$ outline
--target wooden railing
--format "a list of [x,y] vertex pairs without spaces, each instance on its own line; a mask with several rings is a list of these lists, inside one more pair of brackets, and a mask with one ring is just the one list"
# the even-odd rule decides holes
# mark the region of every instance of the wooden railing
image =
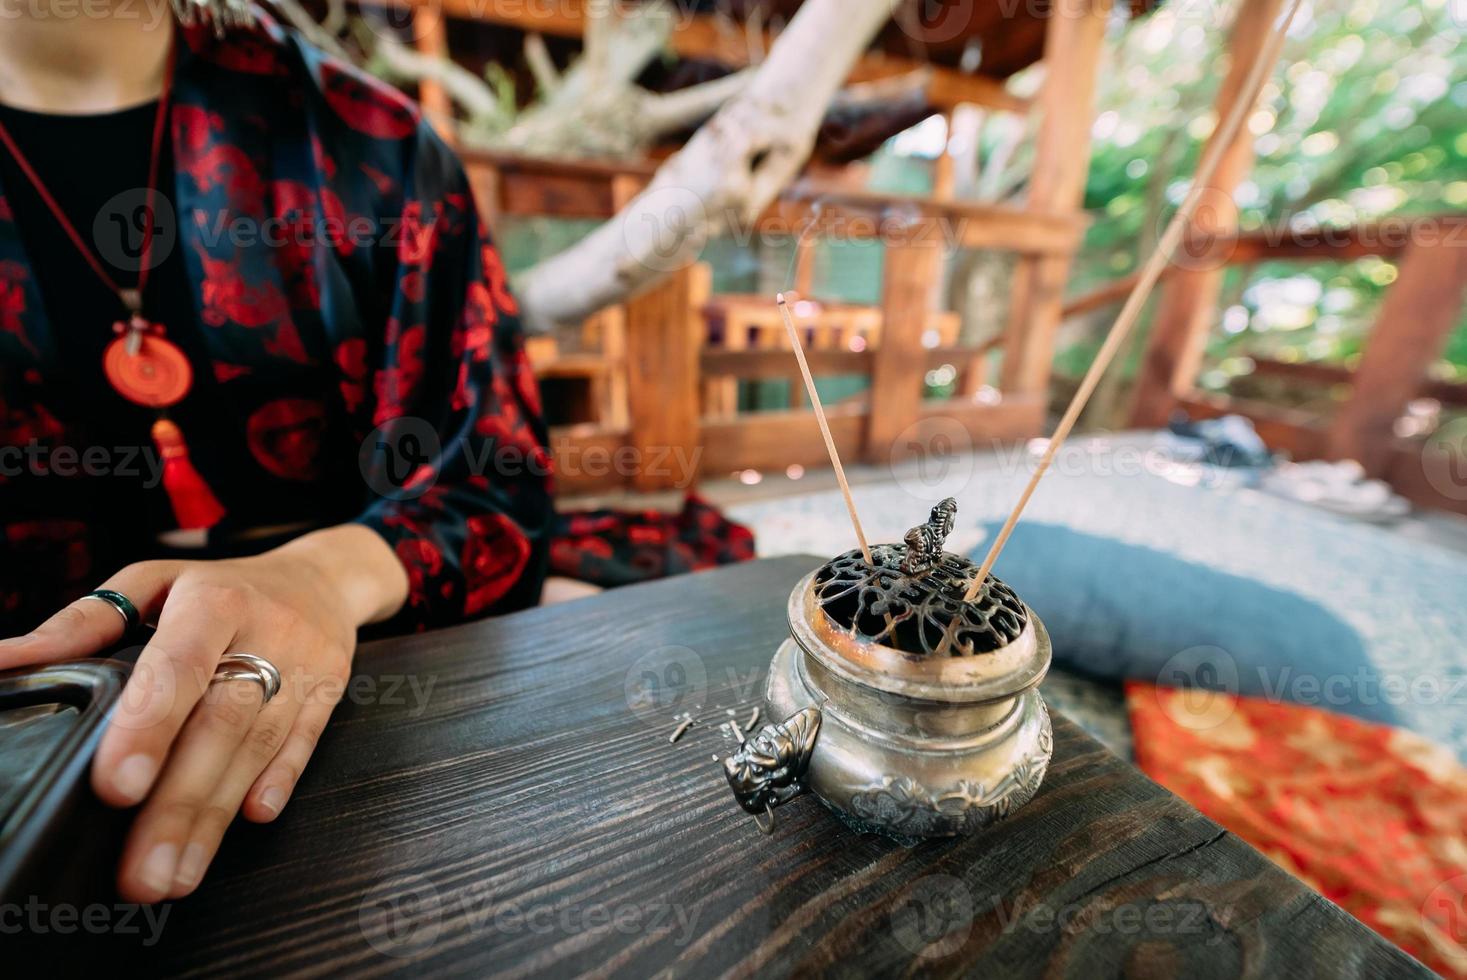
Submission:
[[[808,270],[809,243],[819,238],[877,241],[884,249],[881,300],[865,310],[830,307],[811,312],[812,370],[817,375],[861,373],[870,377],[867,395],[829,407],[833,437],[846,458],[885,461],[920,452],[938,432],[950,437],[956,424],[975,442],[1018,439],[1040,434],[1045,413],[1054,333],[1060,324],[1062,285],[1087,223],[1081,210],[1093,114],[1095,79],[1111,4],[1068,0],[1062,14],[1034,20],[1043,34],[1046,81],[1034,101],[1015,99],[990,82],[937,68],[927,95],[937,105],[968,103],[1037,115],[1034,163],[1023,208],[939,199],[952,180],[937,180],[934,198],[918,199],[851,190],[840,174],[811,170],[740,234],[780,236],[800,243],[802,268]],[[711,343],[708,318],[773,316],[773,297],[714,298],[707,268],[693,264],[581,331],[605,362],[570,359],[542,340],[536,359],[543,377],[564,377],[580,369],[595,388],[596,419],[551,432],[561,488],[571,492],[625,484],[643,490],[678,485],[689,474],[653,464],[669,454],[697,460],[696,472],[723,475],[736,470],[824,464],[825,456],[815,417],[803,407],[746,414],[731,412],[730,379],[789,376],[789,355],[780,345]],[[649,184],[654,166],[536,160],[465,150],[463,154],[476,197],[490,224],[511,215],[598,219],[611,217]],[[1017,254],[1007,328],[1000,340],[966,348],[958,344],[955,320],[935,311],[943,258],[953,248],[1006,250]],[[961,374],[958,397],[941,402],[927,398],[923,378],[939,364],[953,364]],[[687,56],[711,43],[706,18],[692,18],[673,35],[673,47]],[[825,326],[837,320],[865,327],[864,350],[823,341]],[[451,0],[440,5],[446,15],[491,20],[508,17],[497,5]],[[863,59],[852,79],[887,77],[909,67],[890,55]],[[429,24],[435,0],[411,0],[424,15],[427,47],[442,46],[442,20]],[[540,19],[529,26],[540,32],[578,33],[584,23],[571,13],[562,22]],[[1002,344],[1002,375],[996,389],[986,383],[990,356]],[[589,468],[586,453],[633,463]],[[749,335],[757,341],[779,332],[762,326]],[[796,288],[808,296],[805,273]]]
[[[1433,397],[1452,405],[1467,404],[1467,385],[1433,382],[1427,375],[1460,317],[1467,281],[1467,214],[1389,220],[1343,229],[1277,229],[1221,238],[1205,244],[1194,242],[1186,266],[1170,270],[1166,289],[1186,292],[1188,277],[1217,275],[1222,267],[1280,260],[1353,260],[1368,256],[1390,257],[1400,266],[1397,280],[1390,286],[1356,368],[1257,361],[1257,372],[1349,387],[1349,395],[1333,412],[1309,412],[1202,392],[1195,387],[1207,334],[1215,319],[1215,311],[1194,311],[1163,297],[1158,321],[1154,324],[1138,381],[1132,423],[1146,428],[1162,425],[1177,408],[1203,418],[1235,412],[1251,418],[1268,444],[1301,459],[1357,459],[1370,474],[1390,480],[1405,496],[1425,505],[1467,512],[1467,492],[1445,493],[1424,475],[1430,470],[1446,471],[1448,461],[1426,458],[1436,450],[1397,435],[1396,424],[1414,398]],[[1089,311],[1124,297],[1123,283],[1116,283],[1068,303],[1069,311]]]
[[[934,306],[943,258],[952,247],[1003,248],[1024,256],[1068,260],[1085,230],[1083,216],[869,193],[840,187],[817,176],[792,186],[747,232],[809,242],[827,234],[884,245],[882,302],[873,306],[809,301],[798,308],[814,375],[859,375],[872,379],[865,395],[830,408],[832,430],[843,456],[880,462],[915,450],[939,428],[957,423],[977,442],[1026,438],[1040,433],[1045,407],[1043,390],[996,393],[987,383],[991,356],[1014,335],[967,347],[959,343],[959,318]],[[582,327],[576,345],[542,338],[531,342],[532,359],[542,379],[579,379],[588,389],[589,420],[552,429],[561,490],[572,493],[621,486],[656,490],[686,482],[684,470],[654,465],[670,455],[697,460],[700,474],[823,464],[824,450],[815,420],[795,384],[787,410],[738,413],[738,385],[746,380],[793,379],[797,370],[773,296],[712,295],[710,269],[692,264],[621,307],[603,311]],[[481,208],[491,223],[513,216],[608,219],[648,183],[651,166],[539,160],[469,151],[463,156]],[[942,402],[924,398],[924,376],[945,363],[959,369],[959,397]],[[1036,337],[1020,332],[1020,346]],[[607,457],[632,463],[603,465]]]

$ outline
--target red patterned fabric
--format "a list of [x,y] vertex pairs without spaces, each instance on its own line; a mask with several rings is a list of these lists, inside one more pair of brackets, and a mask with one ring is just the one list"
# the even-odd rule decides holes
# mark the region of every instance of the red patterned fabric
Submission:
[[[219,38],[203,27],[186,31],[180,44],[162,196],[176,216],[176,290],[153,274],[143,301],[170,309],[170,338],[185,350],[198,383],[170,415],[191,448],[189,471],[169,463],[163,486],[210,487],[226,512],[191,522],[211,528],[207,548],[175,555],[158,538],[176,526],[145,466],[121,461],[100,473],[0,472],[0,636],[19,635],[126,563],[156,557],[224,558],[268,546],[260,528],[308,528],[357,521],[381,534],[407,569],[411,593],[392,629],[426,629],[537,603],[553,549],[559,570],[605,587],[752,556],[751,537],[700,502],[678,515],[595,515],[605,534],[587,532],[580,517],[555,514],[548,428],[504,264],[479,219],[463,167],[402,94],[326,55],[261,13],[257,25]],[[24,232],[45,226],[40,199],[24,221],[29,184],[0,185],[0,451],[35,445],[38,455],[111,447],[151,447],[152,418],[85,373],[100,363],[114,314],[95,325],[48,313],[77,288],[58,262],[83,263],[66,244],[60,258],[33,264]],[[114,298],[83,269],[81,285]]]
[[1467,772],[1449,752],[1409,732],[1301,705],[1129,682],[1125,690],[1141,769],[1444,977],[1467,977]]
[[753,559],[755,552],[753,533],[723,516],[718,510],[695,494],[689,494],[679,515],[669,515],[653,511],[627,512],[607,510],[561,515],[551,543],[551,569],[554,574],[612,587]]

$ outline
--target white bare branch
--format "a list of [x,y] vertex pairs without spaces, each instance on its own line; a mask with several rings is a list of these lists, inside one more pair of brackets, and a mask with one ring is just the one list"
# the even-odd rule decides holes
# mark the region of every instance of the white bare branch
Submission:
[[654,136],[683,129],[708,117],[725,103],[743,92],[751,83],[756,73],[755,69],[746,69],[711,81],[661,95],[647,95],[640,120],[648,133]]
[[534,32],[526,36],[524,44],[524,52],[528,66],[539,90],[545,98],[551,96],[560,89],[562,82],[561,74],[554,64],[542,35]]
[[708,238],[739,222],[752,222],[796,175],[808,159],[826,109],[856,61],[891,15],[894,0],[806,0],[741,95],[725,105],[656,175],[648,188],[618,215],[575,246],[527,271],[518,285],[529,328],[544,332],[558,323],[575,322],[650,285],[694,260]]
[[614,43],[613,33],[618,19],[617,12],[613,10],[613,0],[586,0],[584,11],[583,48],[582,68],[589,84],[594,88],[610,84],[611,62]]
[[[290,25],[296,29],[314,45],[339,58],[350,60],[337,38],[338,31],[318,22],[295,0],[272,0],[273,5]],[[335,7],[328,9],[328,21],[334,16]]]
[[929,66],[924,66],[905,73],[876,80],[848,85],[834,97],[831,107],[859,108],[900,102],[915,93],[928,91],[935,71]]
[[403,44],[384,32],[377,38],[373,54],[389,72],[398,77],[419,81],[428,80],[438,83],[455,103],[465,110],[472,123],[502,126],[507,124],[504,111],[495,93],[483,80],[450,59],[427,56]]

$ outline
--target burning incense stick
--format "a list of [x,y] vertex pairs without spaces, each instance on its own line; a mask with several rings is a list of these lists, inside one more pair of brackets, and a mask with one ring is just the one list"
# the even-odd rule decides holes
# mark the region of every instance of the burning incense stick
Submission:
[[847,479],[838,454],[818,392],[811,374],[797,329],[784,294],[779,293],[777,299],[803,378],[805,386],[827,448],[829,456],[843,495],[864,559],[868,565],[874,565],[873,557],[857,513]]
[[1211,141],[1195,175],[1188,195],[1173,217],[1156,248],[1144,266],[1134,288],[1053,435],[1027,485],[994,542],[964,598],[970,602],[976,599],[1039,483],[1072,430],[1108,366],[1133,327],[1152,290],[1167,267],[1191,217],[1229,146],[1254,106],[1259,91],[1274,66],[1286,34],[1303,0],[1292,0],[1280,24],[1269,37],[1253,65],[1234,105]]

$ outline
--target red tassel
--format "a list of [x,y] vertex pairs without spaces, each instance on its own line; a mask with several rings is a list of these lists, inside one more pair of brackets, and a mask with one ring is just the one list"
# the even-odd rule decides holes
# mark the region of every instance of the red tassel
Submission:
[[166,419],[159,419],[152,428],[152,436],[164,462],[163,482],[180,529],[197,530],[212,528],[225,516],[226,511],[192,463],[181,431],[176,424]]

